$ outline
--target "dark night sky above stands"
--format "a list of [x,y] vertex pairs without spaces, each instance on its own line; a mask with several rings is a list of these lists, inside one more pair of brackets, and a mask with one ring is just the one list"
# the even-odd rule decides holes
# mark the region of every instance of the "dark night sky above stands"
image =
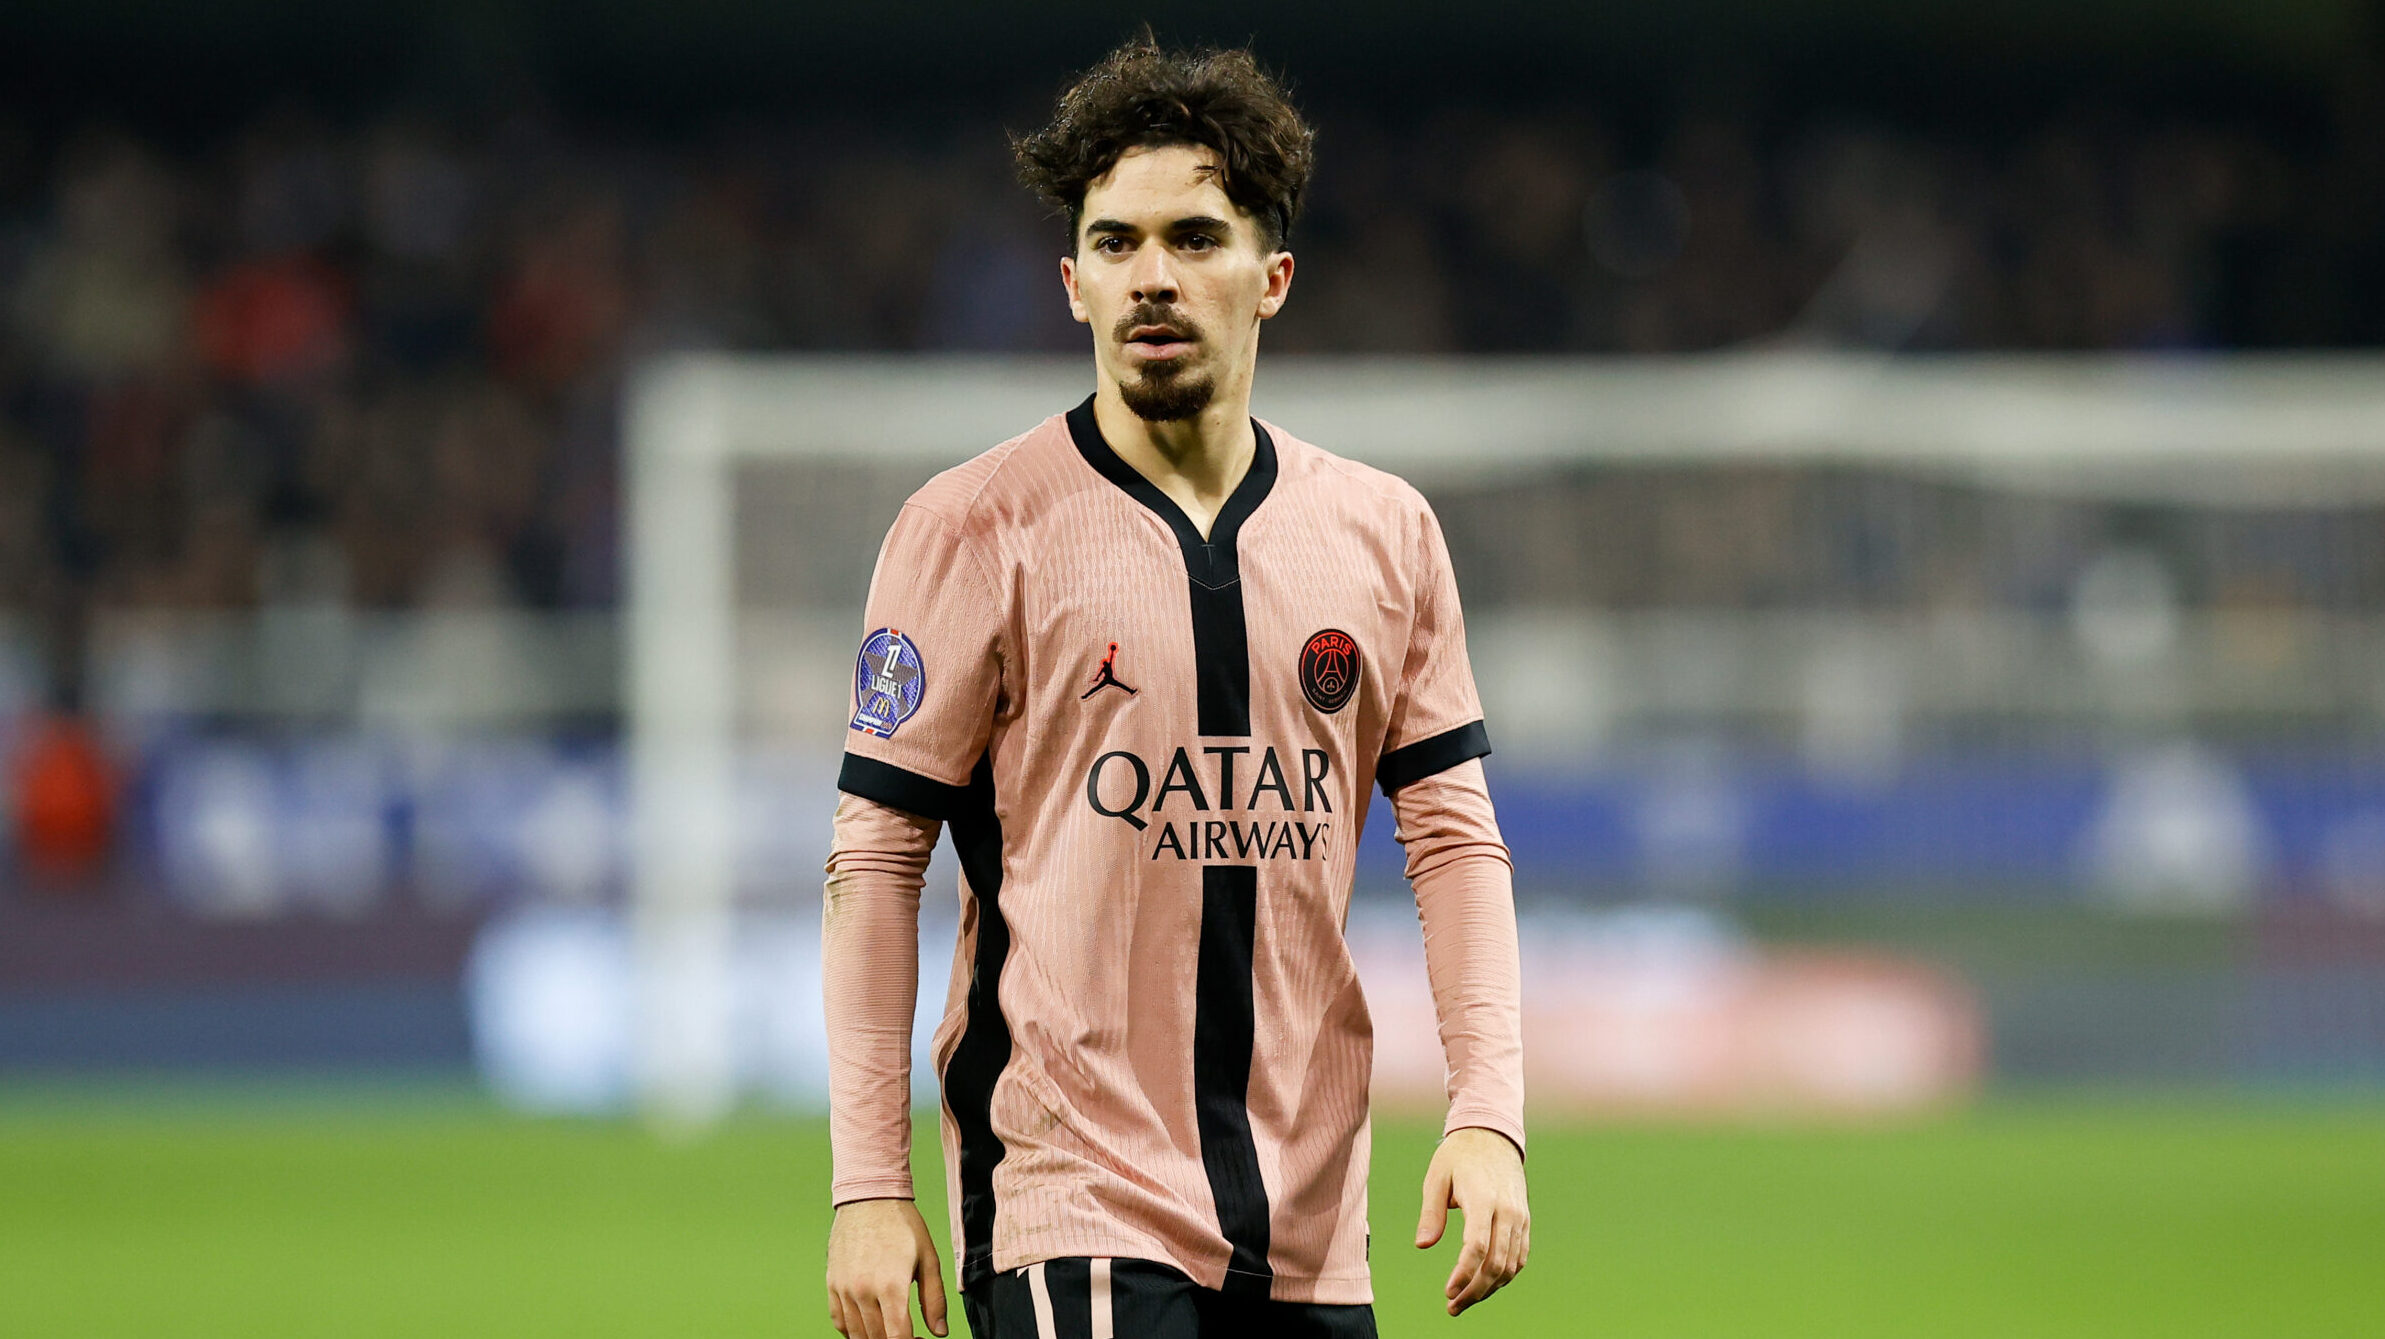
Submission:
[[[358,8],[289,0],[141,3],[131,0],[14,0],[0,24],[0,116],[30,123],[109,112],[152,134],[200,135],[280,102],[299,101],[333,114],[377,110],[397,98],[441,107],[513,98],[532,88],[573,114],[653,127],[838,107],[871,111],[954,106],[1019,120],[1033,113],[1060,79],[1126,34],[1118,10],[1077,0],[1006,6],[932,0],[901,6],[818,6],[759,0],[698,0],[668,5],[617,0],[420,0]],[[2274,103],[2287,112],[2326,86],[2325,72],[2349,53],[2374,49],[2385,20],[2371,0],[2024,0],[1993,6],[1914,6],[1883,0],[1677,0],[1592,7],[1486,0],[1458,27],[1445,6],[1407,0],[1289,5],[1230,0],[1166,20],[1164,40],[1253,42],[1267,59],[1293,70],[1307,99],[1395,115],[1425,88],[1434,100],[1496,103],[1555,99],[1623,109],[1637,102],[1767,95],[1793,103],[1841,103],[1910,120],[1977,121],[2082,96],[2134,105]]]

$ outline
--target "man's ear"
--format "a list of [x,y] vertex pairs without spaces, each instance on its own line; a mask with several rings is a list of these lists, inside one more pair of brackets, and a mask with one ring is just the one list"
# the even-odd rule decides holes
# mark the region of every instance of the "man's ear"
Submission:
[[1279,250],[1269,256],[1267,262],[1267,284],[1259,306],[1260,319],[1271,318],[1281,309],[1288,297],[1294,270],[1294,257],[1289,251]]
[[1070,313],[1079,324],[1090,324],[1089,312],[1079,292],[1072,255],[1064,255],[1060,260],[1060,271],[1064,287],[1067,293]]

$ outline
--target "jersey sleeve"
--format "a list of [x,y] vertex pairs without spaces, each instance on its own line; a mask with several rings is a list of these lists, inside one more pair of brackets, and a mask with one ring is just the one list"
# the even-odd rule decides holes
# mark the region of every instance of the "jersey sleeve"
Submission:
[[839,1205],[861,1198],[912,1198],[910,1088],[912,1024],[917,995],[919,898],[940,824],[849,795],[837,804],[823,903],[822,942],[823,1004],[828,1048],[832,1202]]
[[1417,592],[1415,617],[1377,773],[1378,784],[1387,795],[1409,784],[1492,752],[1468,656],[1460,602],[1444,538],[1436,517],[1424,507],[1412,578]]
[[980,558],[942,515],[908,504],[888,531],[871,585],[861,643],[853,663],[845,755],[838,782],[841,791],[927,818],[950,818],[988,741],[1001,697],[1007,610]]

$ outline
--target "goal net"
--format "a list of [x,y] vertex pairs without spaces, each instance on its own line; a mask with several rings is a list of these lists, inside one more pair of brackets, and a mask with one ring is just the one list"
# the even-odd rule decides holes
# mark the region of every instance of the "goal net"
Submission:
[[[1409,477],[1433,502],[1450,540],[1493,740],[1495,779],[1528,917],[1623,905],[1664,913],[1615,926],[1705,963],[1731,947],[1688,912],[1820,905],[2067,906],[2226,917],[2296,898],[2350,917],[2385,913],[2385,791],[2375,763],[2385,658],[2385,366],[2355,358],[1883,358],[1777,353],[1634,361],[1269,359],[1253,409],[1311,442]],[[628,711],[640,1091],[666,1122],[699,1125],[730,1105],[745,1079],[730,964],[742,911],[814,917],[862,603],[881,537],[901,501],[926,478],[1080,400],[1092,384],[1085,360],[701,356],[656,363],[636,383],[627,422]],[[1367,830],[1353,934],[1395,938],[1402,888],[1384,814]],[[939,1008],[954,871],[932,870],[922,1005]],[[2365,996],[2332,1056],[2385,1064],[2385,1005]],[[1597,1054],[1572,1060],[1592,1087],[1647,1060]],[[1901,1034],[1948,1065],[1927,1020],[1854,1049],[1875,1058]],[[2079,1009],[2163,1014],[2161,999],[2088,994]]]

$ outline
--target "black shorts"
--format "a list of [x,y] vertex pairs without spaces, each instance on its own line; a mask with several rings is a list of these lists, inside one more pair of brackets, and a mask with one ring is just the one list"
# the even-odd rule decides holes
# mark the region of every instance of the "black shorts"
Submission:
[[1203,1288],[1172,1267],[1150,1261],[1075,1257],[1054,1260],[1003,1272],[963,1292],[963,1306],[973,1339],[1376,1339],[1371,1306],[1306,1304],[1234,1295]]

